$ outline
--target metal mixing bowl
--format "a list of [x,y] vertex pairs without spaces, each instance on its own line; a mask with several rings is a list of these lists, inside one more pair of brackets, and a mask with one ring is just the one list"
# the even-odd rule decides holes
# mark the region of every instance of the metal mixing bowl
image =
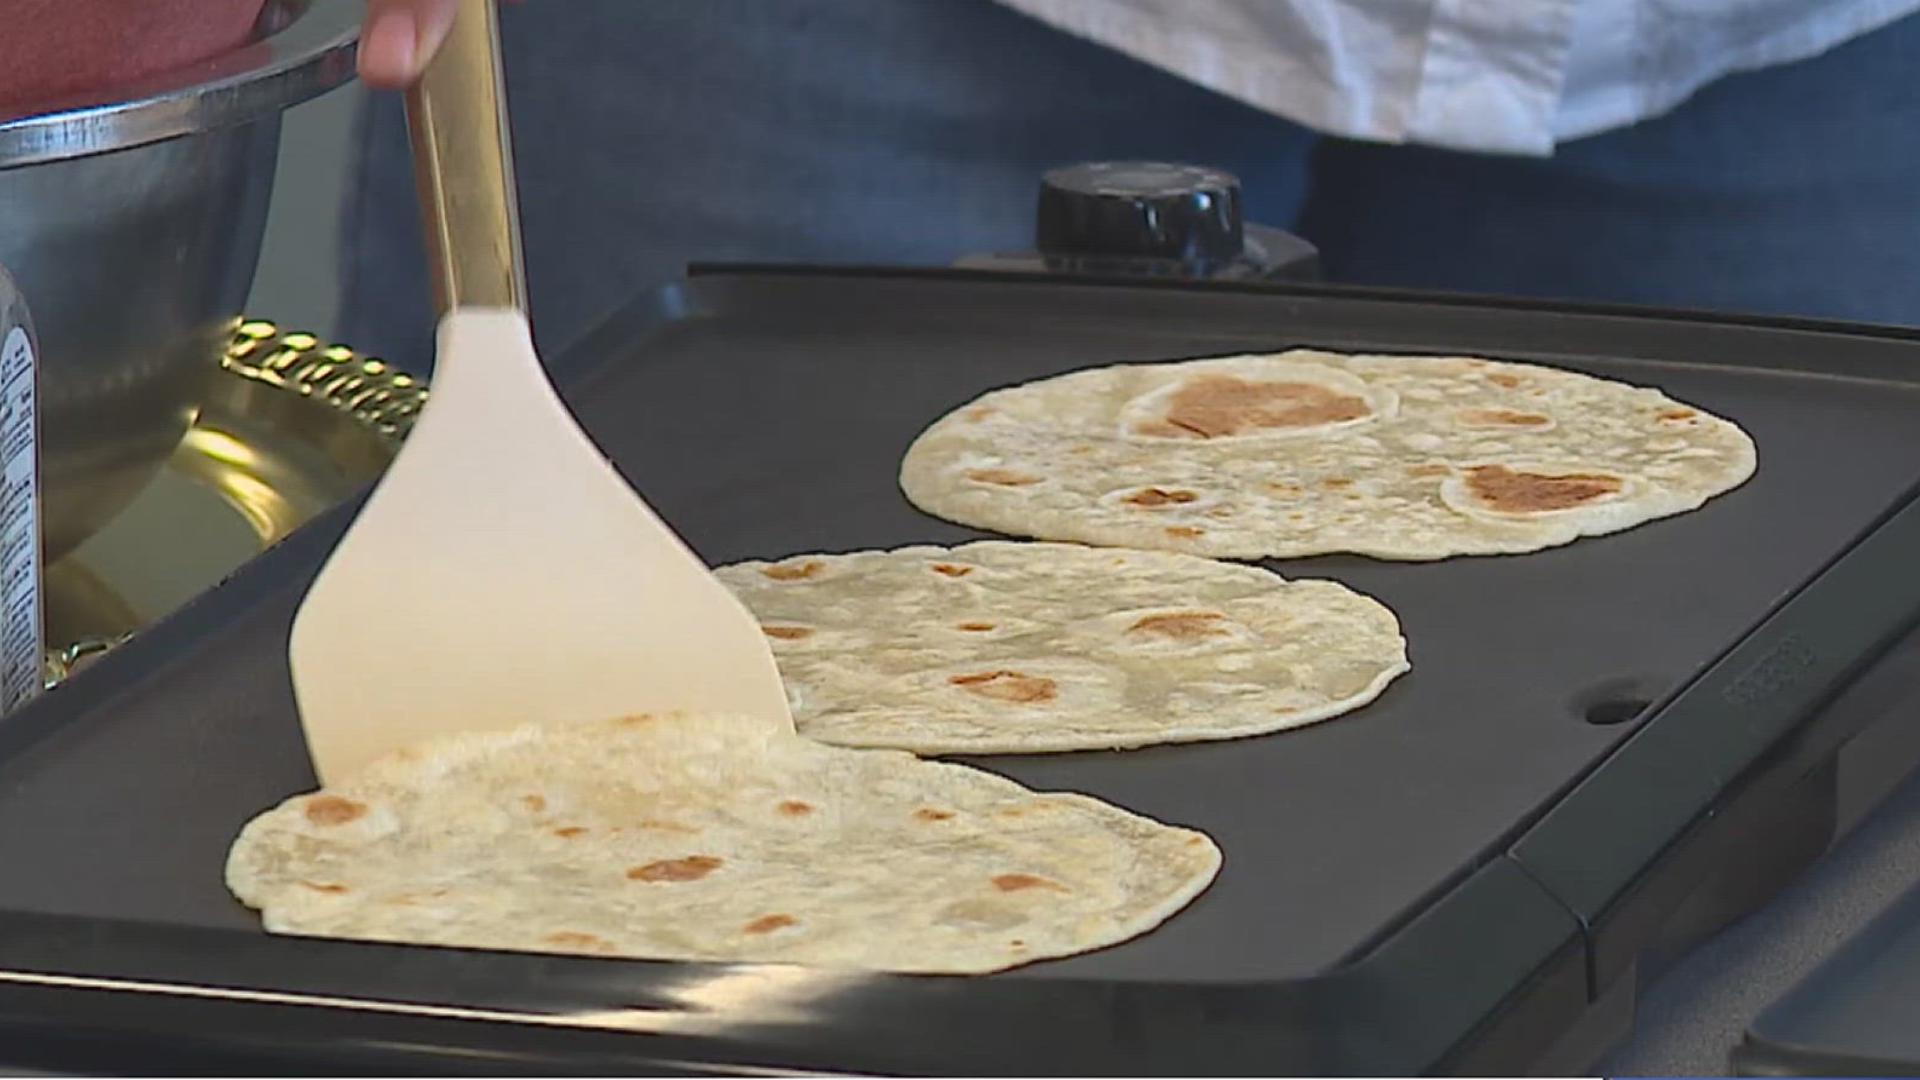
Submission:
[[277,156],[282,111],[350,79],[361,4],[334,0],[268,0],[249,46],[116,95],[112,101],[69,100],[44,104],[0,124],[0,259],[22,291],[39,337],[45,544],[49,560],[70,550],[124,507],[167,459],[191,422],[246,299],[258,261]]

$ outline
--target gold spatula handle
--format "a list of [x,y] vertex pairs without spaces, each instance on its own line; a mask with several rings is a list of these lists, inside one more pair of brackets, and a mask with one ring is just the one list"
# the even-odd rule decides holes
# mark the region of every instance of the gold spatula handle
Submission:
[[406,95],[407,114],[436,304],[440,314],[465,306],[525,309],[525,286],[509,128],[500,57],[498,14],[494,0],[461,0],[451,31],[419,82]]

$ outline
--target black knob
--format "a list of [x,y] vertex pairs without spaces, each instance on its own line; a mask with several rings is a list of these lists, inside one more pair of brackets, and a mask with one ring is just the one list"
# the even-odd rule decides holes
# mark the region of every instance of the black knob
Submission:
[[1232,174],[1212,168],[1161,162],[1097,162],[1051,169],[1042,177],[1036,226],[1037,248],[1046,255],[1173,260],[1201,268],[1238,259],[1244,248],[1240,184]]

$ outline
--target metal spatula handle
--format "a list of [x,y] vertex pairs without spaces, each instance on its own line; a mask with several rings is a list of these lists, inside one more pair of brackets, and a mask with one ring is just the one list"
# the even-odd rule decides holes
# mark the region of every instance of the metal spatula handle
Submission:
[[501,66],[498,14],[494,0],[463,0],[444,44],[405,99],[436,305],[441,315],[457,307],[525,308],[525,286],[509,128]]

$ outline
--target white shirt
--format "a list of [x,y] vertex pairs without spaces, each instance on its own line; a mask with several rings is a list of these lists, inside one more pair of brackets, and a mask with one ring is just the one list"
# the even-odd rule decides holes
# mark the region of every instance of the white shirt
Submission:
[[998,0],[1003,4],[1239,101],[1326,133],[1368,140],[1544,156],[1559,142],[1657,117],[1722,75],[1807,58],[1919,9],[1920,0]]

